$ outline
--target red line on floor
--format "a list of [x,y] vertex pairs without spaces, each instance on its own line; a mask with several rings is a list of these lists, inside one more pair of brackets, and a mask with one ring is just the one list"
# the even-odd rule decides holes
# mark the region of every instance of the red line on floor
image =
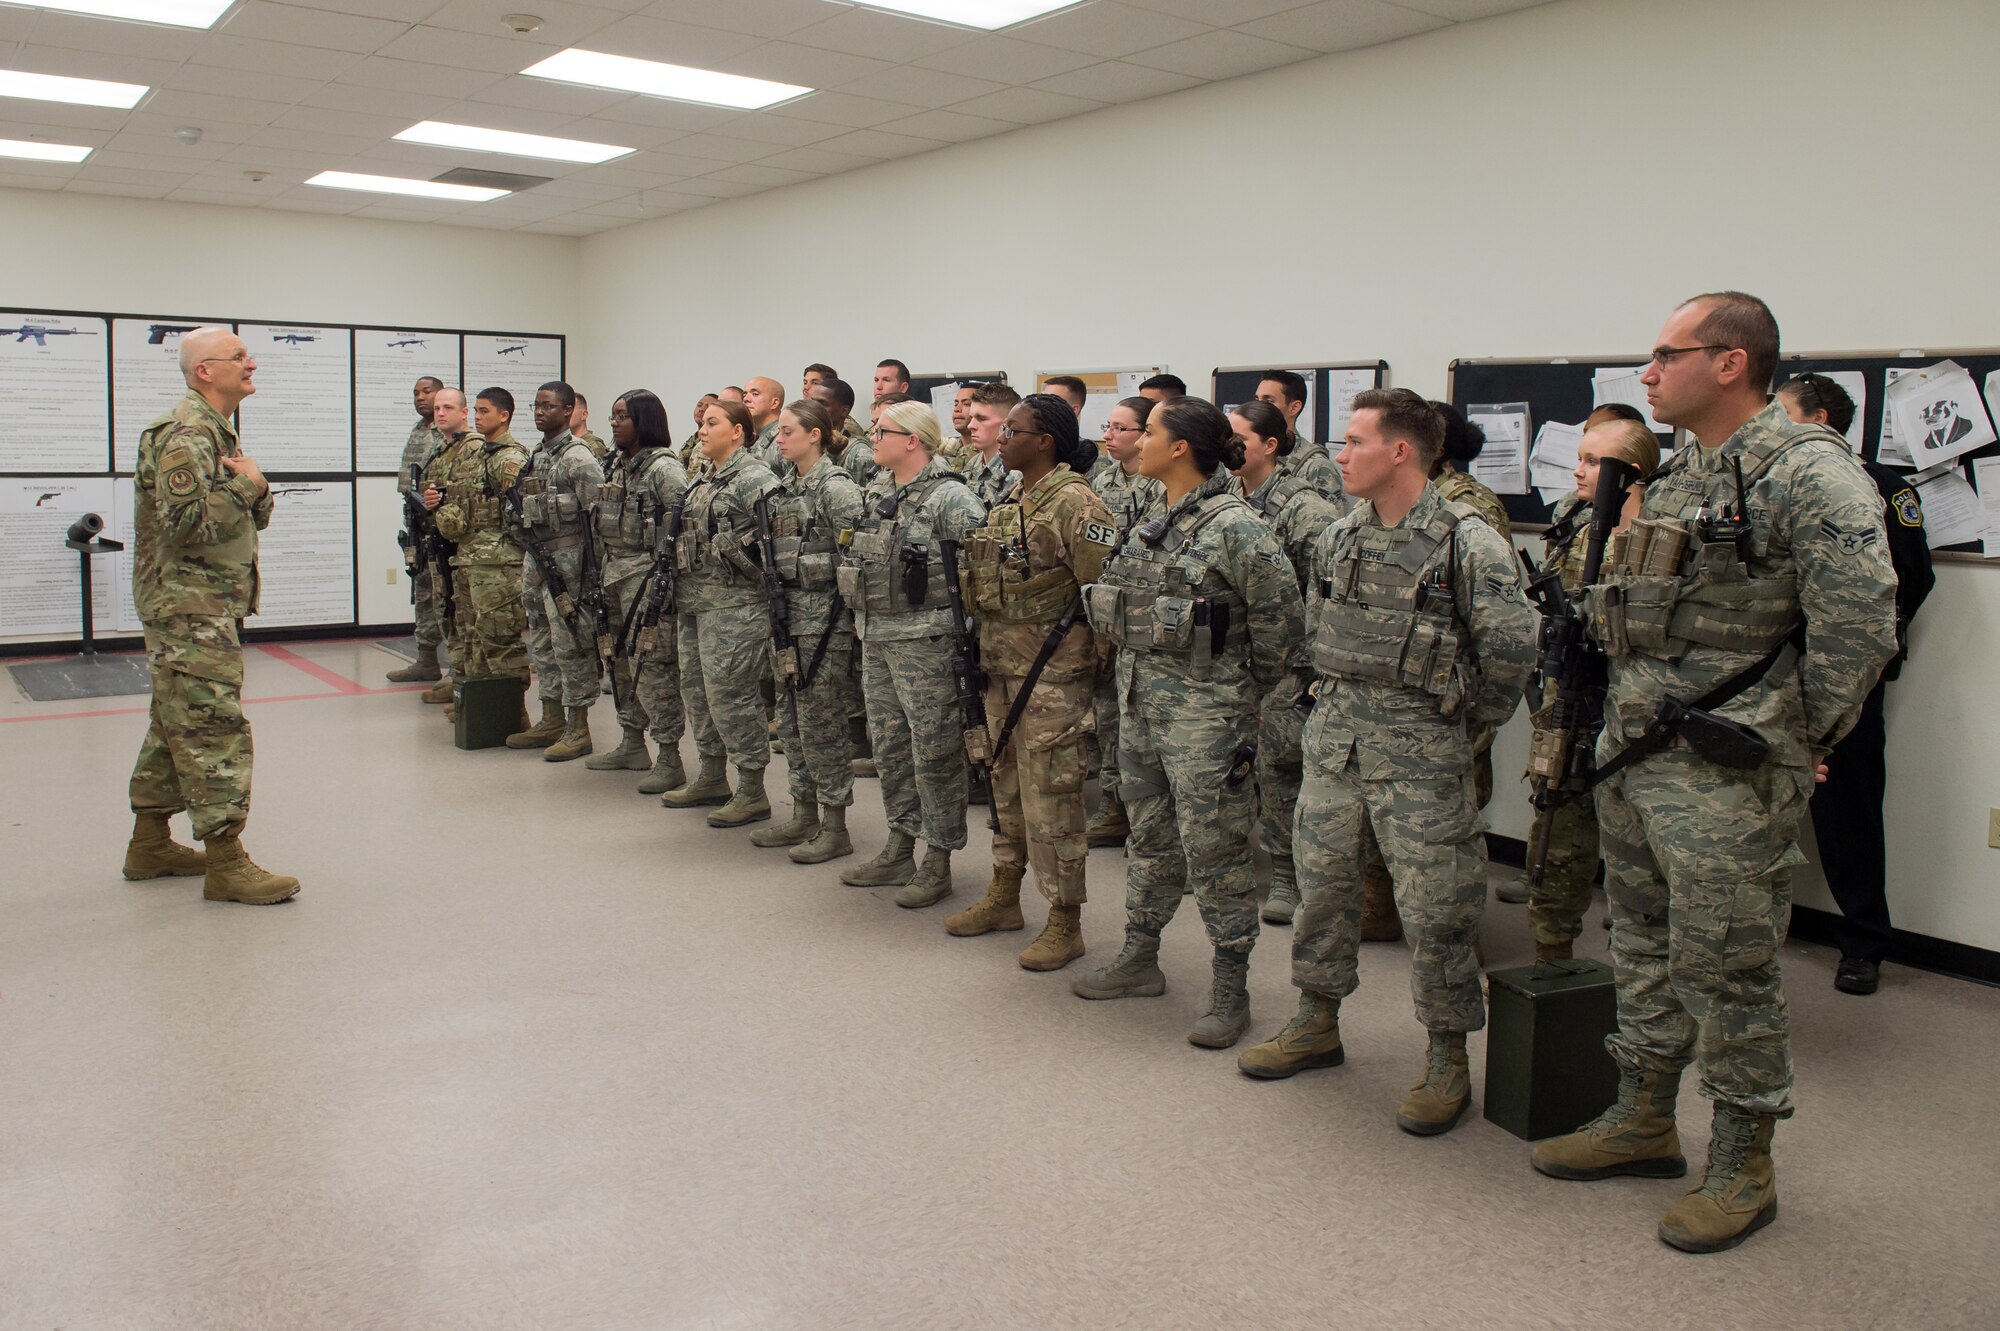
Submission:
[[268,644],[254,644],[255,649],[273,658],[287,663],[344,694],[359,694],[369,692],[362,685],[286,648]]
[[[428,685],[407,685],[388,688],[370,689],[355,686],[344,692],[278,696],[243,700],[243,706],[290,702],[321,700],[418,692],[428,689]],[[150,707],[128,707],[76,712],[7,717],[0,717],[0,724],[51,721],[125,715],[146,715]]]

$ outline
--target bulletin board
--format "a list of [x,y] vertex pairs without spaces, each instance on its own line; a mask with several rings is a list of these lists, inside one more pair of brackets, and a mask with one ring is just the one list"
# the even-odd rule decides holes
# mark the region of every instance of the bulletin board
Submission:
[[1301,432],[1311,441],[1328,444],[1344,438],[1349,413],[1348,404],[1357,392],[1388,386],[1388,362],[1379,359],[1301,364],[1276,364],[1217,368],[1211,374],[1211,400],[1225,409],[1252,399],[1268,370],[1290,370],[1306,380],[1309,397],[1300,417]]
[[1047,380],[1060,374],[1080,378],[1086,384],[1086,404],[1079,416],[1080,437],[1095,441],[1103,439],[1110,409],[1120,400],[1137,394],[1139,382],[1166,371],[1165,365],[1150,365],[1074,370],[1060,369],[1037,371],[1035,377],[1036,392],[1046,392]]

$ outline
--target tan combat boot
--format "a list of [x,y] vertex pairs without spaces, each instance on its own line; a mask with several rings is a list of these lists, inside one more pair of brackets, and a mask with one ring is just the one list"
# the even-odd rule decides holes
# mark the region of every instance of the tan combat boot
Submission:
[[593,753],[593,739],[589,724],[589,707],[571,707],[567,709],[567,725],[560,737],[545,750],[544,761],[555,762],[570,761]]
[[1274,879],[1260,911],[1262,922],[1277,925],[1291,924],[1300,901],[1299,893],[1294,881]]
[[790,847],[806,843],[816,836],[821,824],[817,804],[811,801],[796,801],[792,818],[784,823],[752,832],[749,838],[751,845],[763,848]]
[[431,688],[418,695],[425,704],[450,704],[453,699],[453,681],[448,677],[443,677]]
[[648,771],[653,765],[646,745],[644,732],[630,727],[623,727],[619,744],[611,751],[591,756],[585,762],[586,769],[598,771]]
[[726,777],[725,758],[718,756],[701,755],[698,769],[692,780],[663,794],[660,799],[664,807],[685,808],[726,804],[732,795]]
[[907,909],[922,909],[940,901],[953,892],[950,871],[951,850],[927,844],[924,856],[915,873],[893,898],[898,906]]
[[1094,848],[1113,848],[1123,846],[1130,834],[1129,818],[1122,801],[1115,795],[1106,795],[1084,829],[1088,847]]
[[157,811],[135,812],[135,826],[127,849],[122,873],[127,880],[140,881],[166,876],[178,877],[201,876],[206,872],[206,859],[202,852],[176,843],[171,836],[169,814]]
[[432,682],[442,680],[442,673],[435,645],[419,645],[417,657],[409,664],[387,672],[385,678],[392,683]]
[[787,855],[792,862],[800,864],[817,864],[854,854],[854,848],[846,826],[846,806],[821,806],[818,831],[812,839],[788,850]]
[[652,795],[660,795],[688,784],[685,769],[677,745],[667,745],[663,744],[658,751],[649,773],[636,784],[637,793]]
[[1403,938],[1403,928],[1394,900],[1393,887],[1385,869],[1373,865],[1364,872],[1364,904],[1360,930],[1361,940],[1365,942],[1396,942]]
[[1022,968],[1039,972],[1055,971],[1086,954],[1080,927],[1081,904],[1051,905],[1043,931],[1016,959]]
[[297,878],[268,873],[248,858],[235,831],[206,838],[207,862],[203,898],[213,901],[226,901],[257,905],[275,904],[287,900],[301,890]]
[[[540,721],[508,736],[504,743],[511,749],[546,748],[564,736],[567,726],[563,708],[559,699],[542,697],[542,715]],[[524,701],[522,717],[528,717]]]
[[1776,1219],[1778,1202],[1770,1149],[1777,1116],[1743,1110],[1717,1102],[1715,1106],[1712,1137],[1702,1184],[1686,1196],[1662,1218],[1657,1232],[1662,1241],[1682,1251],[1700,1254],[1728,1250]]
[[1190,1043],[1202,1048],[1223,1049],[1233,1046],[1247,1029],[1250,1019],[1247,980],[1249,962],[1247,953],[1217,949],[1212,960],[1213,976],[1209,1008],[1195,1023],[1187,1036]]
[[1430,1031],[1424,1075],[1401,1104],[1397,1114],[1397,1125],[1405,1131],[1417,1135],[1436,1135],[1449,1131],[1458,1121],[1471,1101],[1466,1036],[1464,1032]]
[[1025,869],[1020,866],[1005,867],[995,864],[991,882],[980,900],[966,909],[946,917],[944,924],[947,934],[959,937],[972,937],[995,931],[1018,931],[1026,926],[1019,903]]
[[1302,991],[1299,1012],[1273,1039],[1252,1046],[1239,1056],[1239,1071],[1256,1079],[1283,1079],[1308,1069],[1337,1066],[1345,1061],[1338,1024],[1339,999],[1310,991]]
[[1675,1114],[1681,1079],[1680,1072],[1665,1073],[1622,1065],[1617,1100],[1594,1120],[1572,1133],[1536,1144],[1530,1156],[1534,1169],[1550,1177],[1576,1181],[1591,1181],[1618,1176],[1677,1178],[1685,1175],[1687,1168],[1678,1137]]
[[706,821],[711,828],[727,829],[770,818],[772,810],[765,788],[765,771],[763,767],[748,768],[739,766],[737,770],[737,782],[733,797],[707,816]]
[[1093,1000],[1108,1000],[1129,997],[1155,997],[1166,993],[1165,975],[1157,965],[1160,936],[1137,928],[1128,923],[1124,945],[1119,956],[1108,966],[1076,977],[1071,984],[1072,992],[1078,997]]
[[910,882],[916,869],[913,853],[915,838],[891,828],[884,847],[875,858],[841,872],[840,881],[845,885],[858,887],[879,886],[899,886]]

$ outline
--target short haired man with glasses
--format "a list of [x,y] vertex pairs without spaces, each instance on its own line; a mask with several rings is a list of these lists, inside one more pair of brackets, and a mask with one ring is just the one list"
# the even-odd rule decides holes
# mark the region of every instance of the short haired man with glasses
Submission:
[[[151,677],[150,723],[128,786],[136,822],[122,872],[130,880],[203,875],[205,900],[274,905],[298,893],[298,879],[267,872],[250,860],[239,841],[250,811],[252,736],[241,702],[244,666],[239,623],[258,609],[257,536],[274,512],[270,487],[257,463],[243,454],[232,417],[242,401],[254,393],[257,364],[238,335],[226,327],[202,327],[183,336],[178,361],[189,392],[142,433],[135,461],[133,567],[135,604],[142,622]],[[185,810],[206,854],[174,843],[168,820]]]
[[1775,1217],[1777,1200],[1771,1144],[1776,1121],[1792,1114],[1792,1068],[1778,954],[1789,921],[1791,868],[1802,860],[1794,837],[1825,754],[1853,726],[1871,686],[1896,649],[1895,583],[1877,492],[1841,436],[1824,426],[1794,423],[1770,392],[1779,349],[1778,325],[1763,301],[1737,291],[1698,295],[1672,312],[1642,377],[1655,418],[1692,435],[1647,485],[1638,518],[1583,599],[1592,632],[1610,655],[1596,794],[1606,868],[1620,1028],[1606,1043],[1622,1074],[1617,1103],[1576,1133],[1540,1143],[1531,1157],[1539,1172],[1568,1180],[1685,1175],[1675,1119],[1682,1070],[1694,1062],[1715,1118],[1702,1182],[1661,1219],[1659,1238],[1689,1253],[1729,1249]]

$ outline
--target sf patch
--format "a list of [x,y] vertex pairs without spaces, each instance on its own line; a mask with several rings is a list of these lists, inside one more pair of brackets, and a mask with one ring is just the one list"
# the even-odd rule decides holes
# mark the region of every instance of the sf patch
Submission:
[[190,467],[182,465],[166,473],[163,484],[170,495],[177,499],[186,499],[194,495],[199,487],[199,482],[194,472]]
[[1890,497],[1889,506],[1901,525],[1912,528],[1922,528],[1923,518],[1920,501],[1914,488],[1903,488]]
[[1118,537],[1116,529],[1108,524],[1092,521],[1085,524],[1082,533],[1082,541],[1109,547],[1116,544]]
[[1821,525],[1823,531],[1835,544],[1842,553],[1850,556],[1858,554],[1874,542],[1878,533],[1873,526],[1860,529],[1846,528],[1831,520],[1824,520]]

